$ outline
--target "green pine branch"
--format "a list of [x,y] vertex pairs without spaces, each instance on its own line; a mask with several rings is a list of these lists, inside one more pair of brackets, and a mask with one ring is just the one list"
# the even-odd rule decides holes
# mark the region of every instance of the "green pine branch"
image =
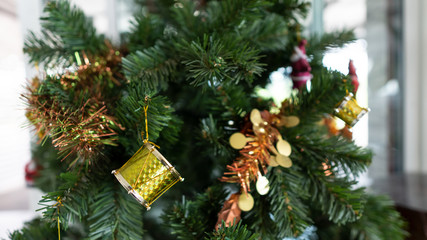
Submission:
[[394,208],[393,203],[387,196],[379,195],[369,195],[366,196],[365,210],[362,216],[358,221],[346,224],[342,226],[338,226],[332,222],[319,219],[316,223],[316,225],[321,226],[317,232],[320,239],[335,239],[364,240],[377,240],[384,239],[397,240],[406,238],[410,235],[406,231],[406,224],[398,212]]
[[62,65],[66,65],[71,62],[73,62],[73,53],[68,49],[66,49],[58,36],[55,35],[49,31],[42,29],[40,35],[37,35],[33,32],[29,32],[25,40],[24,45],[24,51],[29,57],[30,63],[36,63],[47,64],[54,63],[60,66]]
[[244,222],[250,230],[255,232],[260,235],[262,239],[275,239],[277,236],[277,226],[275,221],[272,217],[271,210],[273,207],[271,203],[268,198],[261,196],[257,194],[253,194],[254,199],[255,201],[254,206],[252,210],[246,213],[242,213],[242,217]]
[[326,176],[324,171],[322,170],[315,171],[307,170],[308,176],[307,187],[312,198],[312,203],[317,205],[323,213],[329,217],[329,220],[339,225],[358,220],[363,213],[365,202],[366,202],[364,188],[352,189],[352,187],[356,182],[334,176]]
[[243,80],[249,83],[252,82],[255,76],[259,76],[263,70],[264,64],[259,62],[259,51],[251,47],[247,44],[238,41],[231,35],[226,39],[218,39],[214,36],[204,35],[203,40],[189,42],[185,41],[181,41],[177,46],[179,50],[182,64],[184,64],[187,73],[187,77],[191,82],[189,83],[195,86],[214,87],[226,82],[237,84]]
[[338,31],[329,33],[325,33],[320,36],[318,35],[311,35],[308,39],[308,44],[306,48],[307,54],[311,58],[310,63],[313,70],[320,69],[323,67],[323,57],[326,51],[330,50],[330,49],[343,47],[346,44],[350,43],[356,39],[352,30],[344,30],[342,31]]
[[173,78],[173,74],[176,70],[177,64],[177,60],[171,57],[167,54],[167,50],[158,45],[147,48],[143,50],[130,54],[126,57],[122,59],[123,66],[126,77],[132,81],[137,81],[142,83],[146,89],[156,90],[160,88],[164,89],[168,86],[167,83],[169,81]]
[[35,218],[35,219],[25,223],[23,228],[10,233],[9,235],[9,239],[14,240],[29,240],[52,239],[57,239],[58,230],[49,223],[39,218]]
[[142,206],[130,196],[129,196],[121,186],[110,177],[109,179],[98,185],[97,189],[92,189],[95,193],[90,204],[91,214],[88,218],[89,228],[89,233],[88,235],[90,239],[139,239],[143,236],[142,211]]
[[[125,134],[126,138],[120,138],[121,143],[135,151],[141,145],[143,138],[147,138],[145,126],[145,116],[144,107],[148,106],[147,114],[148,120],[148,128],[149,140],[154,141],[162,134],[162,139],[167,139],[169,143],[174,143],[178,138],[178,132],[182,123],[174,114],[174,110],[171,106],[170,101],[165,97],[148,90],[140,83],[136,83],[129,86],[126,96],[121,99],[116,110],[116,115],[120,123],[126,127]],[[129,139],[133,139],[132,141],[128,142],[126,140]],[[135,139],[140,139],[139,143]]]
[[214,91],[213,101],[210,104],[210,112],[218,113],[215,115],[220,115],[222,119],[227,120],[239,121],[243,117],[252,110],[254,102],[257,101],[254,96],[250,94],[248,90],[240,85],[229,83],[230,84],[225,84],[218,89]]
[[380,196],[368,195],[366,201],[364,213],[359,221],[346,225],[344,230],[345,236],[342,236],[342,239],[357,240],[373,240],[378,239],[399,240],[409,236],[409,233],[405,231],[406,224],[399,214],[394,208],[394,203],[386,196],[378,195]]
[[219,231],[213,231],[209,233],[207,237],[203,238],[206,240],[222,240],[226,239],[241,240],[255,240],[260,239],[258,234],[254,233],[247,229],[247,226],[244,225],[240,222],[232,226],[226,228],[224,224],[217,230]]
[[345,175],[351,178],[357,177],[357,176],[366,171],[367,167],[370,165],[372,157],[372,152],[369,150],[358,146],[353,142],[351,142],[342,137],[331,137],[327,138],[314,132],[307,132],[307,134],[302,134],[297,138],[292,138],[288,139],[294,149],[295,154],[300,155],[299,161],[305,162],[305,165],[309,166],[309,165],[321,167],[323,162],[331,165],[331,171],[344,171]]
[[320,35],[311,35],[309,38],[308,43],[306,50],[308,55],[322,55],[326,51],[335,48],[339,48],[355,40],[355,36],[352,30],[344,30],[342,31],[338,31],[327,33]]
[[222,207],[223,202],[227,194],[221,187],[217,186],[209,187],[204,194],[199,194],[195,201],[189,201],[183,198],[182,202],[174,204],[165,209],[162,217],[165,223],[171,230],[172,234],[176,236],[179,239],[202,239],[207,232],[211,232],[215,227],[218,213]]
[[211,1],[206,8],[207,18],[206,16],[207,25],[208,29],[213,29],[221,31],[224,33],[243,25],[246,21],[250,22],[257,19],[262,18],[264,9],[272,5],[269,1],[257,0],[226,0],[224,1]]
[[217,160],[226,158],[228,159],[234,154],[230,151],[229,142],[225,140],[227,139],[225,132],[221,127],[220,129],[218,122],[214,119],[213,115],[209,115],[209,118],[201,119],[201,136],[199,137],[200,141],[200,145],[202,145],[206,152],[205,156],[211,156]]
[[219,82],[224,81],[227,77],[230,78],[227,74],[230,70],[227,66],[228,62],[224,59],[229,59],[229,57],[224,51],[223,53],[224,45],[219,40],[215,40],[212,36],[205,35],[202,41],[190,41],[192,42],[183,41],[177,46],[183,54],[181,57],[182,61],[186,68],[187,75],[187,79],[191,80],[190,84],[197,86],[206,86],[208,82],[212,86],[217,86]]
[[323,118],[324,114],[331,114],[334,112],[334,108],[340,103],[346,94],[346,91],[351,92],[353,88],[349,81],[346,81],[346,76],[336,71],[332,71],[322,68],[321,70],[313,73],[313,78],[311,81],[311,91],[304,90],[290,100],[294,107],[285,110],[285,115],[295,115],[299,117],[301,121],[299,127],[311,127]]
[[40,36],[36,36],[34,33],[30,33],[30,38],[25,42],[24,50],[30,57],[30,62],[46,63],[44,64],[52,63],[56,60],[69,61],[76,51],[84,51],[89,54],[95,54],[100,53],[106,50],[105,40],[103,35],[98,35],[92,21],[84,15],[83,11],[71,5],[67,0],[62,1],[56,1],[48,2],[44,10],[45,16],[41,18],[43,29]]
[[[299,24],[301,18],[306,18],[310,10],[311,5],[311,1],[303,0],[271,0],[272,4],[272,6],[268,8],[268,11],[278,14],[285,17],[289,23],[298,24]],[[300,32],[303,29],[299,29]]]
[[255,205],[253,209],[244,215],[244,221],[250,229],[256,232],[264,239],[282,239],[286,237],[295,237],[303,233],[306,228],[312,224],[311,216],[308,210],[307,201],[310,197],[307,189],[304,184],[306,180],[304,175],[295,170],[295,166],[291,169],[284,169],[280,167],[270,169],[266,176],[270,182],[270,189],[267,196],[260,196],[257,194],[253,194],[255,201]]
[[273,51],[284,50],[287,44],[288,40],[288,24],[285,20],[284,17],[276,14],[272,14],[265,17],[256,20],[251,23],[247,23],[244,27],[238,28],[238,33],[242,39],[249,41],[252,45],[264,52],[267,51],[271,52]]
[[267,175],[270,181],[270,190],[268,195],[271,206],[271,210],[272,216],[276,225],[276,234],[277,238],[281,239],[285,237],[290,237],[297,236],[304,232],[305,229],[313,223],[309,216],[308,207],[304,201],[310,197],[303,184],[305,176],[299,172],[289,169],[284,170],[280,168],[276,168]]
[[58,164],[58,152],[51,143],[51,139],[47,139],[43,144],[36,144],[32,146],[32,155],[33,159],[37,165],[37,167],[40,167],[39,172],[35,177],[34,181],[34,185],[38,188],[44,192],[51,192],[58,188],[60,183],[58,177],[62,172],[66,171],[66,167],[62,164]]
[[150,14],[147,9],[144,9],[138,13],[131,22],[131,28],[128,37],[128,45],[131,52],[135,52],[137,50],[143,51],[145,49],[153,46],[161,39],[166,38],[164,36],[166,24],[162,18],[158,15],[154,14]]
[[56,191],[49,192],[40,200],[39,205],[44,206],[37,211],[43,211],[43,218],[48,221],[52,222],[52,226],[56,224],[59,218],[61,225],[61,229],[66,230],[71,224],[80,222],[88,215],[89,188],[91,181],[83,174],[75,172],[66,172],[59,175],[61,184]]
[[181,1],[176,1],[174,5],[170,7],[169,11],[171,20],[170,18],[169,24],[173,27],[173,32],[182,38],[189,39],[193,39],[201,36],[206,30],[206,24],[203,19],[201,14],[196,14],[195,15],[196,11],[200,13],[197,8],[197,4],[196,1],[180,0]]

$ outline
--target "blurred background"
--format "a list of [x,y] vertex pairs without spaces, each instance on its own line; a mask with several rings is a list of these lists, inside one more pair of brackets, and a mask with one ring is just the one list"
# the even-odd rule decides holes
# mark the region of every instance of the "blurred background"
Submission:
[[[370,147],[376,154],[367,174],[360,179],[362,185],[393,194],[387,184],[396,181],[403,186],[393,193],[404,196],[391,197],[399,204],[403,205],[409,201],[414,206],[407,206],[410,210],[414,210],[425,226],[427,209],[419,206],[426,202],[427,188],[426,178],[422,174],[427,174],[427,162],[422,158],[427,155],[427,110],[427,99],[422,96],[427,90],[427,81],[423,81],[427,68],[427,49],[423,44],[427,39],[427,11],[427,2],[423,0],[404,1],[400,0],[312,0],[312,10],[306,23],[308,34],[318,34],[343,29],[353,29],[357,37],[356,41],[339,49],[332,49],[324,56],[324,65],[348,74],[348,60],[353,59],[358,75],[360,84],[357,98],[361,106],[370,106],[371,112],[358,123],[354,130],[355,141],[360,145]],[[30,144],[33,135],[26,126],[25,115],[25,105],[20,96],[28,79],[38,74],[36,68],[27,64],[26,59],[22,52],[25,34],[30,30],[37,32],[40,28],[38,19],[41,15],[45,0],[1,0],[0,5],[0,30],[2,34],[0,41],[0,216],[0,238],[7,237],[8,232],[22,227],[23,222],[36,216],[37,203],[42,195],[39,191],[26,186],[25,169],[31,169],[31,159]],[[98,30],[111,38],[114,43],[119,43],[121,34],[128,30],[132,12],[133,0],[73,0],[72,2],[82,8],[93,20]]]

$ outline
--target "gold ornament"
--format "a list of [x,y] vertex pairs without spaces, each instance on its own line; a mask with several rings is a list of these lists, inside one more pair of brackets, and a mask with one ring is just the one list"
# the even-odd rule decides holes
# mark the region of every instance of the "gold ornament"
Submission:
[[248,141],[252,141],[254,139],[252,138],[248,138],[243,134],[239,132],[240,133],[236,133],[232,134],[229,140],[230,145],[235,149],[241,149],[246,145]]
[[275,167],[279,165],[276,160],[276,156],[272,155],[270,155],[269,162],[268,161],[269,166]]
[[254,200],[251,194],[249,193],[243,193],[239,196],[238,200],[238,204],[239,208],[243,211],[249,211],[253,208],[254,204]]
[[292,150],[290,145],[287,141],[282,139],[280,135],[279,138],[279,139],[276,145],[277,149],[277,150],[281,155],[288,156],[290,155]]
[[300,123],[300,119],[296,116],[281,116],[280,119],[276,125],[279,126],[284,126],[288,128],[291,128],[296,126]]
[[261,175],[261,173],[258,173],[258,178],[256,183],[256,187],[257,191],[260,195],[264,195],[267,194],[270,188],[269,184],[269,180],[264,176]]
[[147,118],[148,106],[148,98],[145,99],[147,104],[145,107],[144,105],[146,137],[144,144],[120,169],[111,171],[121,184],[135,199],[149,210],[152,203],[177,182],[184,180],[176,170],[166,159],[148,140],[148,122]]
[[276,156],[276,161],[278,164],[279,165],[285,168],[290,168],[292,165],[292,161],[289,157],[282,155],[281,156],[280,154]]
[[259,125],[265,121],[262,119],[260,111],[257,109],[253,109],[251,112],[250,116],[250,120],[253,124],[254,125]]
[[269,122],[264,121],[259,110],[257,109],[253,109],[251,112],[250,117],[250,121],[251,121],[253,125],[252,128],[255,134],[266,134],[267,131],[265,127],[267,127],[268,123]]
[[[239,150],[240,154],[233,163],[227,166],[227,171],[220,180],[222,181],[239,183],[243,193],[250,192],[250,182],[254,181],[258,183],[257,187],[259,194],[265,194],[268,192],[267,185],[260,187],[263,181],[258,181],[258,172],[267,173],[267,166],[275,167],[280,166],[287,168],[292,167],[292,162],[289,157],[292,152],[291,144],[283,139],[279,131],[275,126],[279,123],[283,122],[278,115],[274,115],[265,110],[261,112],[257,109],[253,109],[249,115],[249,122],[246,123],[246,127],[239,132],[235,133],[230,136],[229,142],[232,147]],[[286,118],[288,122],[288,126],[294,126],[299,123],[299,118],[295,116],[290,116]]]
[[348,93],[344,98],[338,105],[338,106],[335,110],[334,114],[346,123],[349,127],[353,127],[364,115],[370,111],[368,108],[363,108],[359,106],[356,99],[354,98],[352,93]]
[[175,169],[154,146],[147,141],[121,168],[112,172],[125,189],[140,203],[146,207],[148,211],[152,203],[166,191],[176,183],[184,180]]

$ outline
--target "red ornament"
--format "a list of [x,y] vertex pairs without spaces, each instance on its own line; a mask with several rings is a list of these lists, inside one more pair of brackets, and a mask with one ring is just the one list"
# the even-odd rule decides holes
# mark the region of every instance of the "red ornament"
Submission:
[[41,171],[41,166],[40,166],[33,160],[32,160],[26,164],[25,167],[25,179],[27,186],[34,186],[34,180],[39,174],[40,169]]
[[353,93],[356,94],[359,86],[359,83],[355,68],[352,60],[350,60],[349,63],[349,76],[351,77],[352,83],[352,84],[354,87]]
[[293,82],[293,88],[301,90],[312,77],[311,70],[306,53],[305,45],[307,44],[307,40],[303,40],[299,43],[298,47],[294,47],[294,52],[291,57],[291,59],[292,65],[291,63],[292,69],[291,78]]

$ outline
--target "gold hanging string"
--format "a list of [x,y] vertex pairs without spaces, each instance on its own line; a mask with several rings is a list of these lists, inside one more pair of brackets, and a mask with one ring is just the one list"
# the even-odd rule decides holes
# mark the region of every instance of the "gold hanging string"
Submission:
[[35,63],[35,68],[37,72],[37,75],[40,76],[40,73],[39,64],[37,60]]
[[146,137],[144,139],[143,132],[141,132],[141,136],[143,139],[144,144],[148,142],[149,143],[156,147],[156,148],[160,149],[160,147],[156,144],[150,141],[149,142],[148,125],[148,107],[149,107],[148,103],[149,99],[148,96],[145,98],[146,106],[143,107],[144,111],[145,119],[145,133]]
[[145,107],[144,105],[145,122],[145,130],[146,138],[144,139],[144,143],[148,142],[149,141],[148,126],[148,118],[147,120],[148,112],[147,114],[148,110],[148,103]]
[[57,198],[57,203],[52,206],[56,206],[57,208],[58,214],[57,219],[58,235],[58,240],[62,239],[60,237],[60,219],[59,217],[60,213],[60,209],[59,207],[63,206],[62,201],[62,199],[59,195]]
[[[58,231],[58,240],[60,240],[61,239],[60,234],[60,220],[58,215],[57,219]],[[58,212],[59,214],[59,209]]]
[[[146,136],[144,140],[143,140],[144,144],[148,142],[149,143],[158,148],[159,148],[159,146],[149,141],[148,126],[148,106],[149,108],[148,101],[148,97],[145,98],[146,104],[147,105],[142,108],[144,108],[145,122],[145,134]],[[149,153],[148,153],[144,162],[138,175],[138,176],[135,181],[132,188],[135,189],[139,179],[141,175],[144,168],[148,161],[148,159],[150,155],[154,150],[154,148],[152,148]],[[143,139],[143,135],[143,134],[141,131],[141,135]]]

